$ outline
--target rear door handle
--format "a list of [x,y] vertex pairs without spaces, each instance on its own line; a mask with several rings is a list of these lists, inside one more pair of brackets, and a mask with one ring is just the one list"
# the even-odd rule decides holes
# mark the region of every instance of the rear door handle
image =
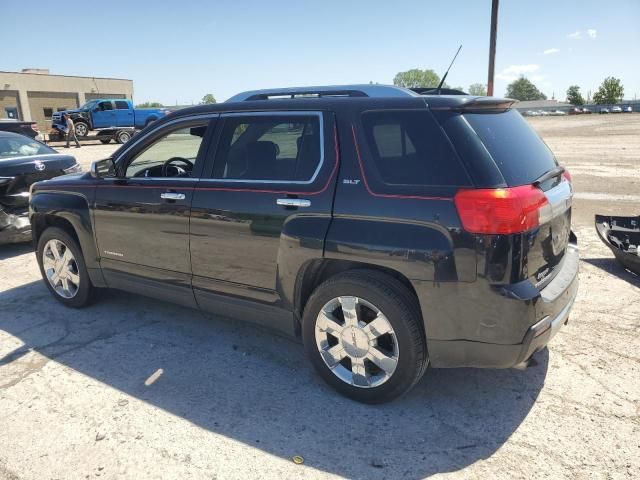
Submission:
[[281,198],[276,201],[277,205],[281,206],[290,207],[308,207],[311,205],[311,201],[306,199],[288,198]]
[[182,200],[186,199],[185,194],[181,193],[171,192],[165,192],[160,195],[162,199],[169,200]]

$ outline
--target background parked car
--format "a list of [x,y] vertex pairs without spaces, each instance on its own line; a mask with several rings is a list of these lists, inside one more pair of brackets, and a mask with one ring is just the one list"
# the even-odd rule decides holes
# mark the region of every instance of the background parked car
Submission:
[[14,119],[4,118],[0,120],[0,131],[3,131],[17,133],[42,141],[43,138],[39,131],[37,123],[32,121],[21,121]]
[[627,106],[623,108],[623,113],[631,113],[633,112],[633,108],[631,106]]
[[610,113],[610,110],[608,108],[604,107],[600,109],[599,113],[602,114],[606,114]]
[[622,113],[622,108],[619,106],[613,106],[610,111],[612,113]]
[[573,115],[582,114],[584,113],[582,108],[578,107],[574,107],[569,111],[569,115]]
[[128,128],[143,128],[169,113],[168,109],[160,108],[139,109],[134,107],[131,100],[126,99],[101,99],[89,101],[78,109],[56,112],[52,115],[52,126],[56,133],[66,131],[66,125],[62,114],[68,114],[74,123],[75,132],[78,137],[85,137],[90,130]]
[[590,114],[594,113],[590,109],[585,107],[586,108],[582,108],[582,113],[585,114]]
[[65,174],[80,172],[81,168],[73,156],[61,154],[46,145],[26,136],[10,132],[0,131],[0,243],[8,243],[31,240],[31,229],[28,217],[29,188],[34,182],[48,179]]

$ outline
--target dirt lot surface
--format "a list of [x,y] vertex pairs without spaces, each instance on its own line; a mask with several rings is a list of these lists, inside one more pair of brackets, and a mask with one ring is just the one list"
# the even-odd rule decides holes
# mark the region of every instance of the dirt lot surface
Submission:
[[[534,118],[530,121],[573,174],[575,186],[574,223],[582,254],[580,293],[569,323],[536,358],[538,364],[525,370],[432,370],[407,397],[386,406],[364,406],[344,399],[328,388],[312,371],[299,344],[241,324],[125,293],[105,292],[94,306],[80,311],[67,310],[54,301],[42,283],[30,246],[0,247],[0,478],[16,479],[155,478],[206,479],[291,478],[420,478],[438,474],[444,478],[589,478],[640,479],[640,280],[621,269],[593,231],[593,213],[640,214],[640,114],[621,115]],[[70,151],[85,165],[117,147],[98,145]],[[304,465],[293,464],[293,455],[304,456]]]

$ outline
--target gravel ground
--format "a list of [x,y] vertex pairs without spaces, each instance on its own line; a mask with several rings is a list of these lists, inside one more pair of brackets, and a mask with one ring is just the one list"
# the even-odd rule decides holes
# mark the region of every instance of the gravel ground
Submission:
[[[65,309],[52,299],[41,280],[29,245],[0,247],[0,479],[158,478],[205,479],[288,478],[421,478],[436,474],[443,478],[640,478],[640,356],[640,280],[619,267],[593,230],[594,212],[640,213],[640,115],[619,115],[534,118],[530,121],[573,174],[577,191],[573,223],[581,246],[580,292],[570,322],[536,358],[538,364],[525,370],[432,370],[408,396],[389,405],[363,406],[342,398],[324,385],[307,364],[301,345],[255,328],[121,292],[105,292],[94,306],[78,311]],[[71,150],[84,165],[113,151],[116,145],[96,145]],[[304,456],[304,465],[293,464],[293,455]]]

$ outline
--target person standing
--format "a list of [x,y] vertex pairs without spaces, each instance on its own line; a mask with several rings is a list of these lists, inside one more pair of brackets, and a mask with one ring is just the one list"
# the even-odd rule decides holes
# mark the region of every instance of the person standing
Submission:
[[65,113],[64,116],[67,131],[66,144],[66,148],[70,148],[70,142],[72,137],[76,144],[76,148],[80,148],[81,146],[76,136],[74,123],[68,114]]

